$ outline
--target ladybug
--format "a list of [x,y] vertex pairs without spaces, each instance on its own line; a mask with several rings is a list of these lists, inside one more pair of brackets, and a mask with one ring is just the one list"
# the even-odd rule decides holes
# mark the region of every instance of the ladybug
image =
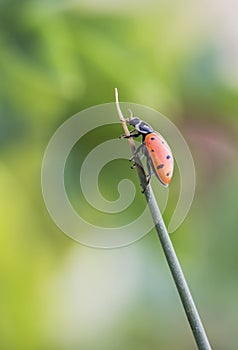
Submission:
[[136,150],[132,160],[136,157],[142,149],[142,154],[146,156],[148,172],[149,180],[153,172],[154,173],[163,186],[167,187],[171,181],[173,173],[174,163],[173,156],[170,148],[164,138],[148,124],[137,117],[135,117],[126,120],[128,124],[134,126],[134,130],[130,131],[130,136],[123,135],[124,138],[128,138],[132,137],[134,138],[138,137],[142,134],[142,143]]

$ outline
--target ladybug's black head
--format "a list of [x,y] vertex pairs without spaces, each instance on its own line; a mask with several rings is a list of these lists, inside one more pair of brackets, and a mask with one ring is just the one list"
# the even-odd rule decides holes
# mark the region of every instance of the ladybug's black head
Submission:
[[151,126],[140,119],[136,117],[131,119],[128,122],[129,124],[134,126],[137,131],[141,134],[146,134],[151,133],[153,132],[153,128]]
[[130,125],[135,126],[141,122],[142,121],[138,118],[137,117],[130,119],[129,122]]

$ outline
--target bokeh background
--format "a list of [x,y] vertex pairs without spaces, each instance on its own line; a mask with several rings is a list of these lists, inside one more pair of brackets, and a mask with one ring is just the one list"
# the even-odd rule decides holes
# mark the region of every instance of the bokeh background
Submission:
[[[76,1],[2,0],[0,6],[0,114],[0,195],[0,348],[4,350],[12,349],[49,350],[100,350],[197,349],[154,229],[144,238],[130,246],[112,250],[99,250],[79,245],[63,234],[55,225],[47,213],[41,193],[40,176],[42,158],[49,139],[58,126],[72,115],[90,106],[113,101],[113,90],[116,85],[120,92],[120,99],[149,106],[168,116],[184,135],[194,157],[197,179],[196,195],[190,212],[182,226],[171,237],[213,348],[222,350],[237,349],[238,296],[238,234],[237,200],[238,196],[237,136],[238,132],[238,45],[237,4],[234,0],[180,1],[86,0]],[[100,142],[100,132],[75,148],[67,169],[67,186],[76,203],[80,158],[94,143]],[[118,195],[114,178],[110,175],[123,167],[123,173],[137,181],[135,174],[131,172],[127,163],[119,161],[114,167],[110,164],[100,178],[102,189],[108,198],[115,199]],[[104,138],[122,133],[119,126],[106,130]],[[138,206],[143,204],[138,186]],[[98,224],[106,218],[96,217]],[[85,206],[85,216],[91,215]],[[131,214],[124,213],[129,221]]]

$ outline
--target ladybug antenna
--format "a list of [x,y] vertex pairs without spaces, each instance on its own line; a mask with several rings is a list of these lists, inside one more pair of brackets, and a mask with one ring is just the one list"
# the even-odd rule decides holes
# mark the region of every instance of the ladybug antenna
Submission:
[[133,120],[133,113],[131,109],[128,109],[130,116],[129,114],[129,118],[126,118],[126,122],[129,123],[132,118]]
[[133,113],[131,109],[128,109],[128,110],[130,114],[129,119],[130,121],[133,117]]

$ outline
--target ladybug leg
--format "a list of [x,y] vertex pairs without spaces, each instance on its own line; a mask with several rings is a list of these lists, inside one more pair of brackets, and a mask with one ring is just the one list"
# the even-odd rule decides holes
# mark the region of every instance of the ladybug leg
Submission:
[[[133,163],[130,168],[133,169],[136,167],[136,163]],[[131,161],[130,159],[129,161]]]
[[140,136],[140,132],[139,134],[136,129],[134,129],[130,131],[130,135],[126,136],[128,135],[123,134],[118,138],[127,138],[125,139],[130,138],[136,138]]
[[132,158],[130,158],[130,161],[136,160],[135,159],[138,155],[139,151],[140,152],[144,145],[142,143],[136,150]]
[[146,148],[144,148],[144,154],[146,158],[146,162],[147,174],[148,172],[147,177],[147,179],[148,185],[153,174],[151,166],[151,163],[149,155]]
[[136,138],[140,136],[140,134],[138,133],[134,134],[132,132],[129,136],[123,135],[120,136],[120,138],[127,138],[125,139],[130,138]]
[[[136,167],[136,164],[134,160],[134,156],[129,159],[129,162],[131,162],[132,163],[131,165],[131,169],[134,169]],[[132,162],[133,162],[133,163]]]
[[[141,144],[136,150],[133,156],[134,157],[132,157],[128,160],[131,162],[135,162],[131,165],[131,169],[134,169],[136,165],[136,158],[138,155],[138,154],[142,148],[143,146],[143,144]],[[141,160],[141,157],[140,158]]]
[[146,164],[148,175],[146,175],[146,179],[147,183],[145,187],[142,191],[143,194],[147,189],[149,185],[152,174],[150,163],[149,159],[146,155]]
[[153,174],[152,171],[149,159],[147,158],[146,164],[148,173],[147,178],[148,184],[149,184],[152,174]]
[[125,134],[120,135],[119,139],[120,137],[120,139],[123,138],[127,138],[134,137],[132,135],[134,131],[135,133],[135,129],[134,129],[130,131],[130,136],[126,136]]

